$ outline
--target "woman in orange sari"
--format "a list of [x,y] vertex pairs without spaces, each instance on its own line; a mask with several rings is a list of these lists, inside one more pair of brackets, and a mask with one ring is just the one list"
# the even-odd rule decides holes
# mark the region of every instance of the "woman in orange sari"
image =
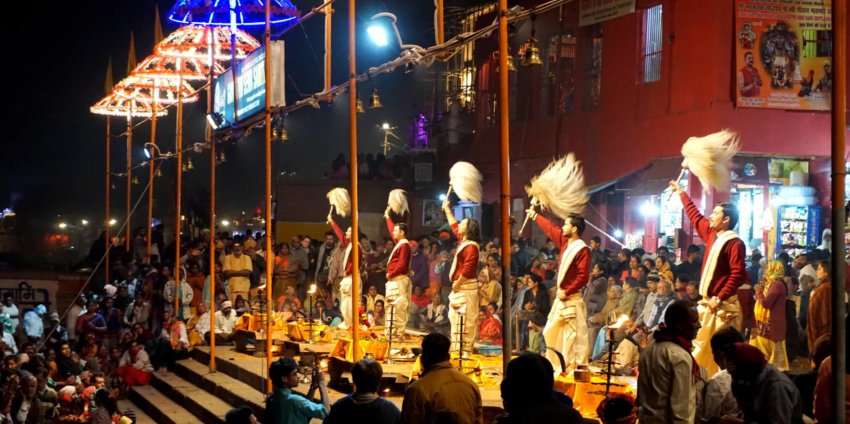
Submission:
[[479,307],[479,340],[481,343],[497,345],[502,345],[502,332],[501,323],[494,317],[492,312],[485,306]]

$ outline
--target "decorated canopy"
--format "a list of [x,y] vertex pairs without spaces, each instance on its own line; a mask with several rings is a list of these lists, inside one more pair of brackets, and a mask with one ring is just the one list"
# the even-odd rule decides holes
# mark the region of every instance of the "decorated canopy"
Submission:
[[[211,26],[258,26],[265,25],[265,3],[260,0],[178,0],[168,15],[168,20],[180,25],[196,24]],[[301,14],[289,0],[271,0],[271,12],[270,21],[272,25],[289,23],[295,21]]]
[[[195,81],[206,80],[210,72],[210,66],[208,62],[199,59],[189,58],[183,58],[171,56],[151,55],[144,60],[132,71],[132,75],[150,79],[159,79],[178,80],[182,74],[183,80]],[[213,75],[216,76],[224,72],[224,67],[218,62],[213,63]]]
[[[140,76],[132,74],[115,85],[114,92],[116,96],[135,99],[139,102],[151,105],[156,101],[156,104],[166,106],[178,102],[178,81],[167,79],[158,79]],[[186,81],[184,81],[181,89],[183,103],[191,103],[197,101],[199,97],[197,91]]]
[[[210,58],[210,47],[214,45],[214,61],[229,61],[231,57],[231,30],[226,27],[209,27],[197,25],[189,25],[180,28],[169,35],[155,47],[156,55],[189,58],[203,60],[208,62]],[[237,30],[235,47],[236,58],[241,59],[260,46],[260,42],[245,31]]]
[[[153,115],[152,105],[141,102],[136,99],[120,96],[113,93],[103,98],[90,108],[90,111],[95,114],[111,116],[132,117],[138,117],[147,118]],[[163,116],[167,115],[167,109],[157,109],[157,116]]]

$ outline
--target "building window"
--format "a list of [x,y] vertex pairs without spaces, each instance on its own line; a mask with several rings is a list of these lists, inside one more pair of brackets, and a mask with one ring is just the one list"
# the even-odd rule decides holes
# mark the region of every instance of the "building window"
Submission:
[[662,44],[662,5],[660,4],[645,10],[643,18],[643,31],[642,38],[643,46],[642,50],[643,58],[642,76],[641,80],[644,84],[660,80],[661,76]]
[[601,85],[603,34],[601,25],[597,24],[590,27],[586,30],[587,37],[584,37],[583,46],[582,62],[584,69],[582,93],[583,105],[585,109],[589,109],[594,108],[599,105],[601,98]]

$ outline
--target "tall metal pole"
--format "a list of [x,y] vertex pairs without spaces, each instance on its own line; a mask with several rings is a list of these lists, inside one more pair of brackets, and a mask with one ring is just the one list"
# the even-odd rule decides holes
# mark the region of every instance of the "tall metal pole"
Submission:
[[126,216],[125,220],[126,232],[125,248],[128,253],[131,252],[132,241],[131,232],[131,206],[132,184],[132,137],[133,133],[132,114],[132,105],[130,108],[130,112],[127,117],[126,162],[126,169],[127,173],[126,180]]
[[846,368],[846,361],[845,290],[845,249],[844,230],[846,221],[845,210],[845,193],[846,165],[845,161],[846,115],[846,89],[847,55],[846,49],[847,27],[847,2],[843,0],[832,1],[833,77],[831,115],[832,151],[832,268],[831,272],[832,278],[831,295],[832,305],[832,345],[831,354],[832,368],[831,385],[831,422],[838,423],[843,422],[845,418]]
[[[210,253],[210,271],[209,275],[210,285],[210,305],[209,312],[211,317],[210,322],[210,357],[209,368],[210,372],[216,372],[215,346],[215,321],[214,317],[215,309],[216,266],[215,229],[215,179],[216,157],[215,141],[212,135],[212,127],[207,123],[206,132],[206,138],[210,145],[210,228],[210,243],[209,247]],[[211,113],[213,109],[213,76],[215,61],[215,47],[214,32],[211,28],[207,28],[209,40],[210,64],[210,69],[208,77],[207,94],[207,114]]]
[[[153,202],[155,170],[156,146],[157,114],[157,100],[158,90],[156,87],[158,83],[155,79],[154,84],[152,108],[151,127],[150,141],[151,147],[149,165],[148,163],[149,171],[148,206],[147,216],[146,237],[146,263],[151,264],[151,254],[152,238],[151,234],[153,214]],[[175,318],[177,312],[175,308]]]
[[356,16],[355,12],[356,0],[349,0],[349,80],[350,88],[349,95],[350,143],[350,174],[352,210],[351,229],[353,263],[352,282],[352,347],[353,351],[352,356],[355,362],[361,360],[361,353],[359,343],[359,336],[360,318],[359,314],[360,290],[360,262],[358,201],[357,130],[357,114],[356,105],[357,101],[356,68]]
[[325,15],[324,54],[324,92],[330,91],[332,83],[332,35],[332,17],[333,9],[329,3],[323,10]]
[[436,44],[441,45],[445,42],[444,35],[444,28],[445,24],[444,11],[444,0],[436,0],[436,23],[435,27],[436,33]]
[[[176,112],[176,195],[175,220],[175,249],[176,255],[174,264],[174,268],[176,275],[175,281],[180,284],[180,279],[179,272],[180,268],[181,248],[182,210],[182,193],[183,161],[183,103],[182,90],[178,89]],[[177,58],[177,65],[179,74],[178,87],[182,88],[183,82],[182,58]],[[175,296],[175,312],[179,306],[179,296]]]
[[[502,268],[503,281],[508,281],[510,274],[510,243],[511,239],[510,220],[509,143],[509,116],[508,65],[507,61],[508,55],[508,45],[507,0],[499,0],[499,117],[500,139],[500,175],[501,231],[503,259]],[[511,325],[503,325],[503,371],[506,372],[507,366],[511,359]],[[509,284],[505,284],[502,293],[502,302],[505,311],[510,310],[511,290]]]
[[[265,16],[266,20],[264,45],[266,50],[264,67],[266,86],[265,109],[265,208],[266,274],[266,353],[268,364],[272,362],[272,344],[273,340],[272,327],[272,287],[274,264],[272,244],[272,183],[271,170],[272,166],[271,131],[271,90],[278,88],[271,85],[271,46],[270,1],[266,1],[265,10]],[[272,393],[272,379],[266,379],[266,393]]]
[[111,248],[110,225],[110,209],[111,175],[111,165],[110,161],[111,157],[111,138],[110,134],[111,130],[111,117],[107,114],[106,129],[106,151],[105,174],[105,250],[105,265],[104,269],[105,275],[105,281],[108,285],[110,282],[110,256],[109,256]]
[[[234,123],[239,121],[238,100],[239,87],[237,83],[236,56],[236,35],[237,31],[236,18],[236,0],[230,0],[230,27],[231,35],[230,33],[231,68],[233,84]],[[268,52],[266,52],[266,56],[268,59]],[[266,79],[267,83],[268,85],[268,79]]]

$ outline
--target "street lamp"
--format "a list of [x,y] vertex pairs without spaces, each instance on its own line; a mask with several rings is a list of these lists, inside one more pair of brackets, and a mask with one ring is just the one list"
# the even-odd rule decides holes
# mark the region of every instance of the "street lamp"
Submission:
[[83,226],[87,226],[89,224],[88,220],[84,219],[83,220],[82,218],[81,223]]
[[[397,26],[397,18],[394,14],[387,12],[383,12],[372,16],[370,20],[375,21],[381,18],[388,18],[392,29],[399,47],[403,50],[424,50],[421,46],[410,44],[404,44]],[[386,27],[374,21],[367,29],[367,32],[375,44],[380,47],[386,47],[389,43],[389,36]]]
[[117,224],[117,220],[115,219],[110,219],[108,223],[109,226],[113,226]]
[[59,228],[63,230],[67,228],[68,224],[64,222],[60,222],[58,225]]

